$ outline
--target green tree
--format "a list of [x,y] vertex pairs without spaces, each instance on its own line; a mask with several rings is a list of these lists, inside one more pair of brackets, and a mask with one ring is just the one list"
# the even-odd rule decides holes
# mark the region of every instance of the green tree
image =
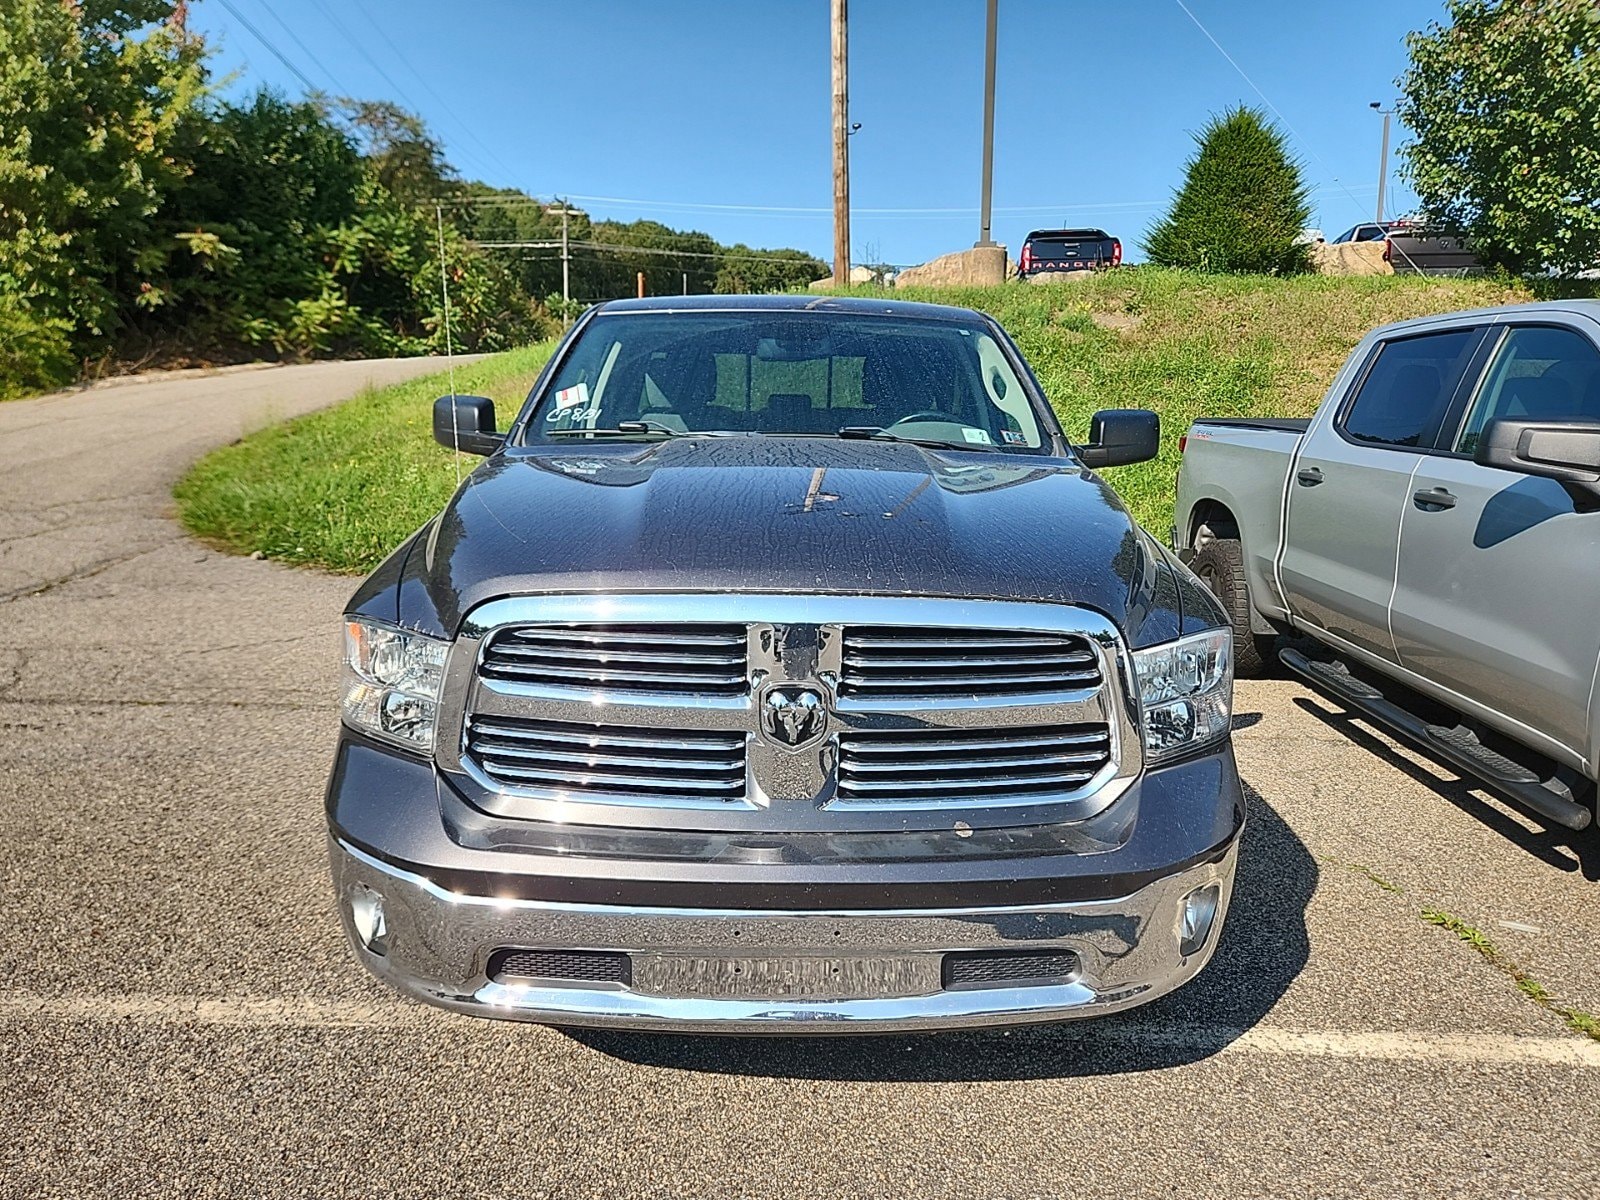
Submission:
[[432,135],[421,118],[392,102],[342,98],[336,110],[348,126],[381,184],[404,203],[424,205],[455,194],[460,186],[454,168],[446,161],[441,143]]
[[7,0],[0,24],[0,314],[7,330],[19,331],[32,367],[19,365],[13,345],[2,371],[34,377],[59,375],[64,353],[89,354],[103,347],[119,325],[119,312],[137,299],[152,218],[168,188],[183,175],[186,166],[171,152],[180,130],[194,116],[204,85],[201,43],[185,30],[185,5],[163,0]]
[[741,243],[725,249],[716,278],[714,291],[723,294],[782,292],[805,286],[829,273],[828,265],[810,254],[794,249],[773,250],[753,249]]
[[1311,213],[1298,162],[1291,158],[1281,135],[1258,110],[1241,107],[1212,119],[1196,138],[1197,150],[1186,165],[1186,178],[1167,215],[1148,232],[1143,244],[1152,263],[1218,273],[1291,273],[1306,269],[1306,248],[1297,241]]
[[1593,0],[1448,0],[1449,26],[1436,23],[1406,39],[1413,63],[1399,82],[1404,94],[1398,113],[1415,136],[1402,150],[1405,172],[1429,217],[1471,236],[1484,260],[1516,271],[1548,266],[1563,270],[1593,267],[1600,259],[1600,9]]

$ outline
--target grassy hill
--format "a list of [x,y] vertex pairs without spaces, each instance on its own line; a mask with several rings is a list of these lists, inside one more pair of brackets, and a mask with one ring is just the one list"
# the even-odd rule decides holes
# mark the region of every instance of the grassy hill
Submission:
[[[1178,436],[1197,416],[1302,416],[1311,414],[1343,359],[1371,326],[1405,318],[1532,297],[1494,281],[1401,278],[1219,277],[1140,267],[1054,285],[899,290],[892,296],[968,306],[993,313],[1012,334],[1034,366],[1069,435],[1083,441],[1093,410],[1111,407],[1150,407],[1163,415],[1163,454],[1154,462],[1113,469],[1109,475],[1134,513],[1157,537],[1165,537],[1171,519]],[[176,489],[182,519],[191,531],[228,549],[338,570],[363,572],[444,504],[455,484],[452,456],[429,439],[431,400],[447,388],[444,376],[433,376],[366,395],[337,408],[264,430],[202,459]],[[458,390],[493,396],[506,416],[514,411],[550,349],[541,345],[500,355],[458,373]]]
[[1178,437],[1197,416],[1310,416],[1348,353],[1372,327],[1393,321],[1473,307],[1532,300],[1532,296],[1504,283],[1480,279],[1211,276],[1141,266],[1051,285],[897,290],[894,296],[970,307],[993,314],[1012,335],[1036,371],[1070,438],[1086,441],[1090,415],[1099,408],[1145,407],[1162,414],[1163,452],[1154,462],[1113,469],[1106,473],[1142,524],[1163,539],[1171,523]]

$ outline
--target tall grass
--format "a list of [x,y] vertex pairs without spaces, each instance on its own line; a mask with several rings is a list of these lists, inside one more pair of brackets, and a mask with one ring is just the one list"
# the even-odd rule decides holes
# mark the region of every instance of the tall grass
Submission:
[[[181,521],[191,532],[228,550],[341,571],[366,572],[450,498],[457,477],[452,452],[432,441],[431,402],[449,390],[449,375],[443,372],[365,393],[341,405],[265,429],[204,457],[175,488]],[[456,388],[463,394],[487,395],[496,401],[502,426],[517,410],[554,346],[542,344],[509,351],[456,370]],[[463,473],[480,461],[463,455]]]

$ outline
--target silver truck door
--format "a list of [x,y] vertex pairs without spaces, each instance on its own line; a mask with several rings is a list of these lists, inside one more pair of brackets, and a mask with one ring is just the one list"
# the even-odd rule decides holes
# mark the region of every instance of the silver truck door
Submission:
[[[1392,626],[1401,665],[1467,701],[1477,716],[1575,766],[1588,757],[1588,708],[1600,646],[1600,511],[1576,511],[1572,497],[1555,481],[1477,465],[1470,457],[1483,424],[1494,418],[1600,421],[1600,327],[1578,318],[1563,323],[1553,316],[1549,323],[1509,325],[1497,333],[1499,342],[1462,420],[1443,437],[1447,455],[1428,457],[1413,478],[1403,517]],[[1543,738],[1568,751],[1563,756]]]
[[1299,622],[1325,630],[1331,639],[1391,662],[1397,661],[1388,622],[1401,518],[1411,494],[1411,475],[1431,448],[1465,368],[1483,334],[1479,327],[1457,328],[1380,340],[1335,413],[1314,423],[1289,474],[1285,540],[1278,573],[1290,611]]

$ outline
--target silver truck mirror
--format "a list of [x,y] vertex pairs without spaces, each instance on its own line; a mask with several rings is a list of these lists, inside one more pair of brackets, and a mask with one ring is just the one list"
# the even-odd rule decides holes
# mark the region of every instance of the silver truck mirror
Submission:
[[1562,484],[1575,501],[1586,507],[1600,506],[1600,423],[1501,419],[1487,422],[1474,449],[1474,460],[1477,464],[1556,480]]

